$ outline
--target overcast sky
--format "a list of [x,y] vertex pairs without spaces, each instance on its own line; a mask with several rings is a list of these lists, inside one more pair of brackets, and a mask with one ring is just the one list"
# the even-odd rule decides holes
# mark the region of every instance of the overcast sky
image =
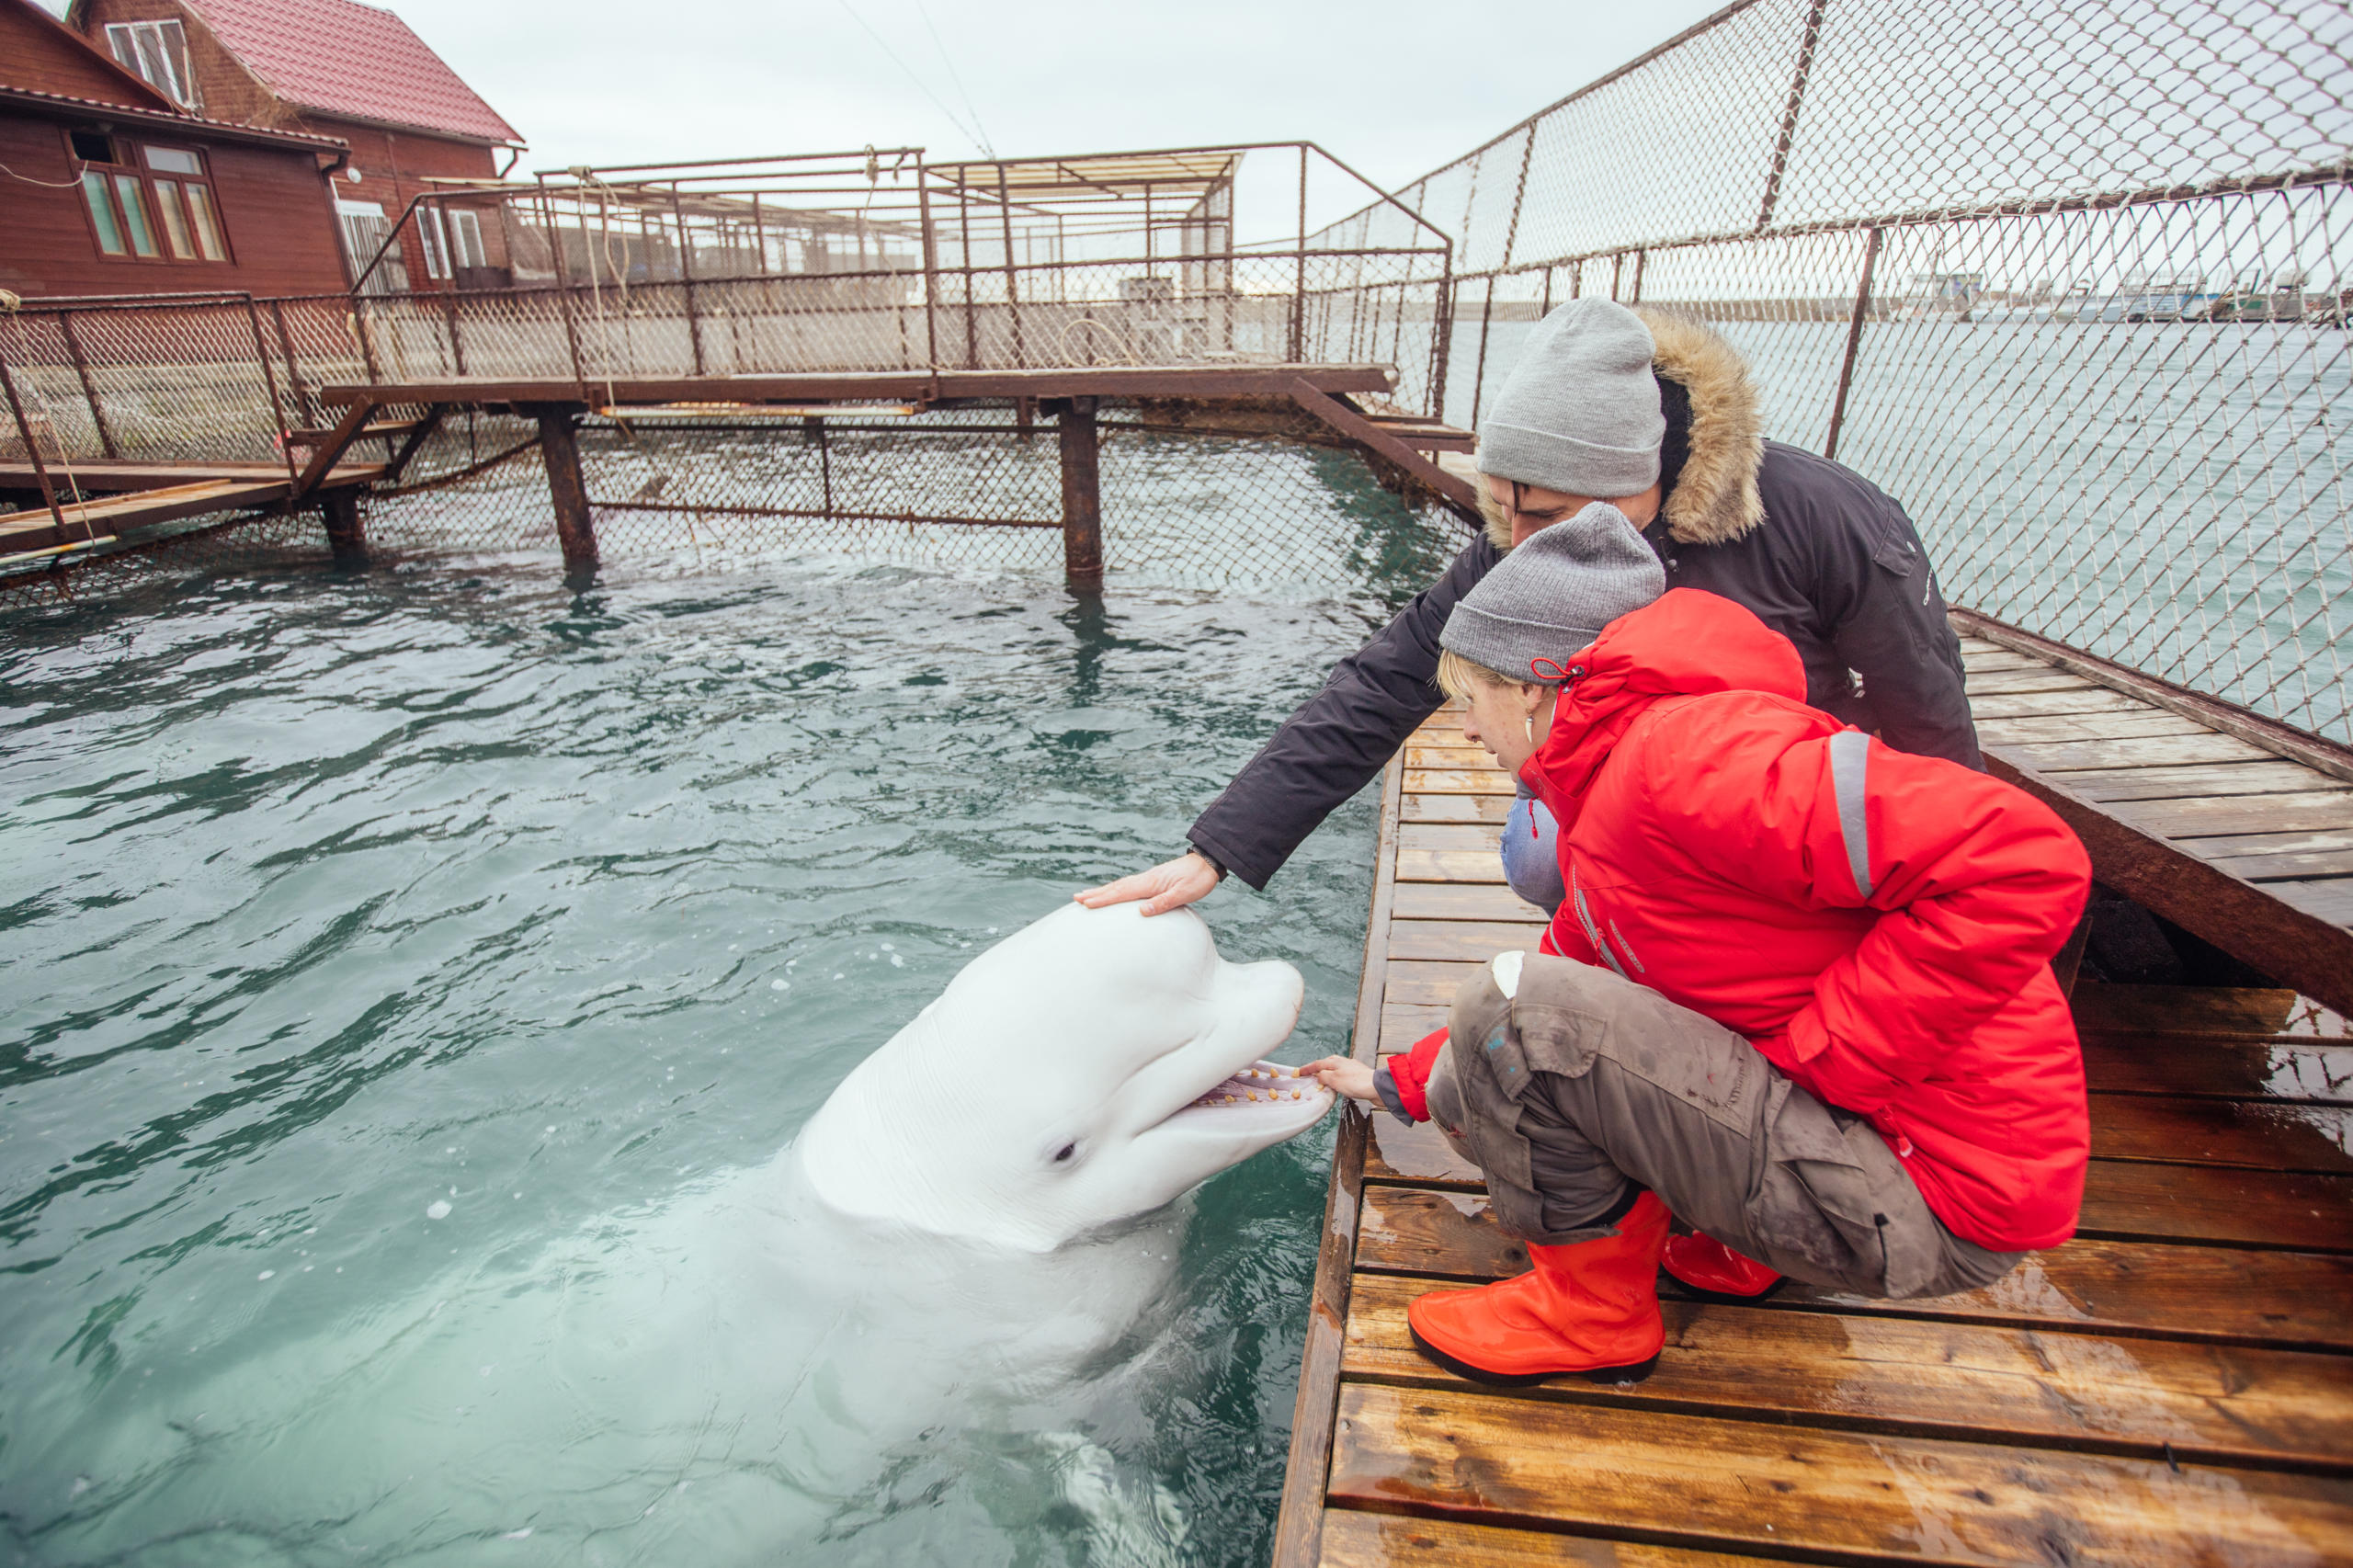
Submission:
[[1711,13],[1722,0],[1192,0],[1184,6],[996,0],[703,0],[698,4],[620,5],[602,0],[398,0],[392,6],[530,142],[521,169],[916,143],[937,157],[972,155],[982,136],[1002,155],[1312,138],[1393,189]]

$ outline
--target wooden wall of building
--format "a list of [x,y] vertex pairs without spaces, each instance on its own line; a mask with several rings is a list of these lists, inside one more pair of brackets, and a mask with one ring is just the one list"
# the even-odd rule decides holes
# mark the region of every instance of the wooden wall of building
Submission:
[[165,134],[118,124],[114,135],[199,149],[205,154],[231,259],[224,263],[169,261],[101,255],[91,231],[66,135],[68,129],[94,129],[93,123],[0,106],[0,163],[30,179],[6,180],[7,222],[0,224],[0,286],[28,297],[241,290],[262,295],[341,292],[347,285],[331,207],[317,153],[222,142],[176,130]]

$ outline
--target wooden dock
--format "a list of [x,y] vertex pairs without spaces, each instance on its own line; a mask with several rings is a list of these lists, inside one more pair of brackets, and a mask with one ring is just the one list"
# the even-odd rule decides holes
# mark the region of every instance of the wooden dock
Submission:
[[[298,481],[282,465],[236,462],[153,463],[91,460],[74,465],[74,477],[86,493],[105,495],[105,499],[61,499],[56,513],[46,506],[0,514],[0,556],[112,540],[166,523],[210,513],[250,510],[280,505],[297,492]],[[384,464],[353,463],[334,465],[311,488],[321,493],[343,491],[376,481],[385,473]],[[0,488],[28,490],[41,477],[30,463],[0,461]]]
[[[1414,1296],[1521,1272],[1527,1256],[1488,1220],[1479,1180],[1432,1131],[1350,1111],[1336,1148],[1275,1555],[1278,1565],[1561,1562],[1699,1568],[1765,1563],[2315,1564],[2353,1562],[2353,1057],[2345,995],[2346,907],[2353,784],[2297,741],[2136,686],[2137,677],[1975,623],[1963,647],[1991,763],[2066,812],[2110,887],[2154,890],[2178,922],[2306,991],[2082,984],[2074,993],[2092,1096],[2093,1156],[2078,1235],[1982,1291],[1888,1303],[1791,1284],[1756,1306],[1701,1304],[1662,1279],[1668,1338],[1655,1374],[1639,1385],[1603,1388],[1574,1378],[1506,1394],[1460,1381],[1418,1355],[1405,1331]],[[1503,887],[1495,846],[1512,785],[1442,712],[1411,739],[1386,776],[1354,1050],[1367,1061],[1439,1026],[1456,985],[1495,951],[1535,946],[1543,916]]]

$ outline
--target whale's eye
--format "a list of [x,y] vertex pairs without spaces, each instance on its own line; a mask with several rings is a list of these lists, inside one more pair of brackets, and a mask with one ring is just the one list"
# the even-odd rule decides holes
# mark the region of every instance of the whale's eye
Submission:
[[1054,1163],[1068,1163],[1075,1154],[1075,1142],[1067,1142],[1059,1149],[1053,1156]]

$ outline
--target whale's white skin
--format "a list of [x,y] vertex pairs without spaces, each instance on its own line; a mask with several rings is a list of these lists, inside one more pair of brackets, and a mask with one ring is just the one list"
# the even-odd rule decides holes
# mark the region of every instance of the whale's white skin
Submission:
[[1069,907],[998,944],[848,1077],[785,1152],[643,1216],[601,1221],[514,1269],[483,1270],[372,1312],[369,1323],[171,1386],[116,1387],[84,1410],[17,1413],[15,1436],[41,1442],[38,1497],[0,1477],[0,1509],[43,1531],[43,1554],[66,1562],[105,1559],[168,1538],[274,1560],[765,1563],[817,1538],[905,1526],[875,1508],[878,1476],[960,1476],[969,1468],[959,1433],[1021,1434],[1072,1460],[1052,1468],[1107,1542],[1165,1540],[1180,1528],[1147,1484],[1120,1493],[1107,1456],[1068,1435],[1132,1405],[1178,1327],[1168,1310],[1190,1186],[1314,1121],[1332,1102],[1302,1079],[1281,1081],[1283,1098],[1193,1106],[1289,1034],[1302,989],[1289,965],[1225,963],[1198,917]]
[[1195,1102],[1279,1045],[1295,1025],[1303,992],[1298,971],[1280,960],[1238,965],[1220,958],[1206,925],[1188,909],[1147,919],[1132,903],[1094,911],[1074,903],[1018,932],[955,978],[941,996],[847,1076],[803,1131],[796,1142],[801,1175],[822,1199],[847,1214],[1035,1251],[1050,1251],[1098,1226],[1160,1208],[1211,1175],[1313,1124],[1332,1101],[1313,1079],[1256,1080],[1214,1105]]

